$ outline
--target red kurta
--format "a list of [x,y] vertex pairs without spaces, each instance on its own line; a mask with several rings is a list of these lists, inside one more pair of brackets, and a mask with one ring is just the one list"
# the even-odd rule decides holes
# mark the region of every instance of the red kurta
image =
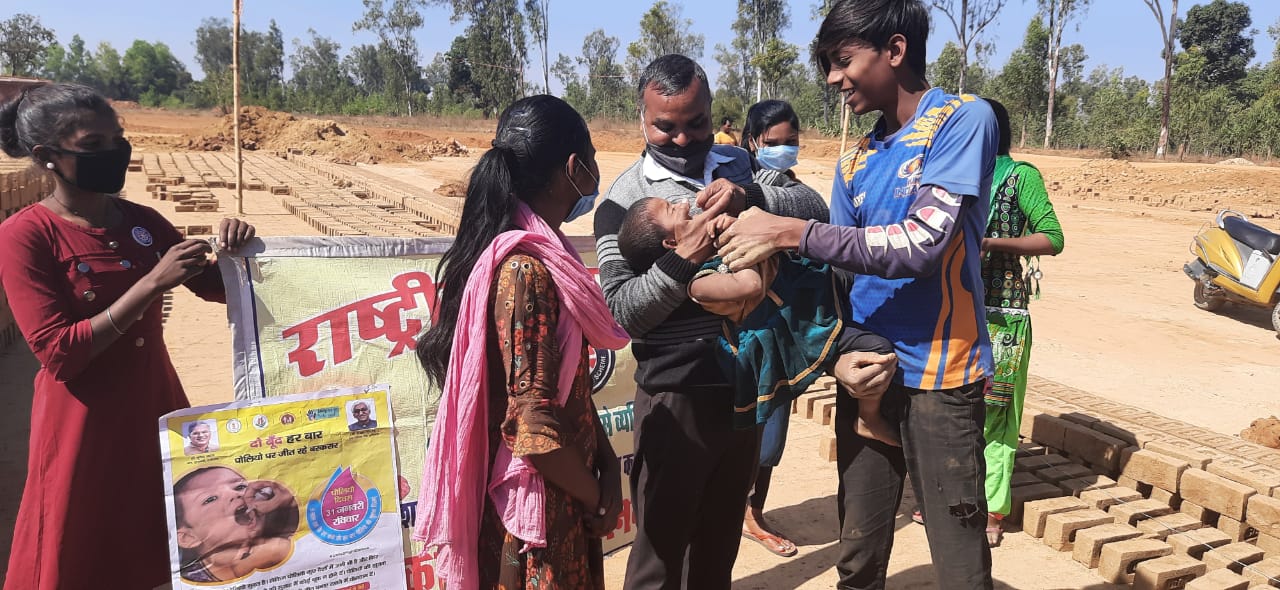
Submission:
[[[83,588],[151,589],[168,581],[168,545],[158,433],[158,417],[189,404],[167,352],[162,333],[162,303],[158,298],[128,331],[97,356],[91,358],[92,334],[89,318],[103,311],[156,265],[160,255],[183,238],[157,211],[123,200],[115,200],[124,220],[110,229],[86,229],[65,220],[41,204],[29,206],[0,225],[0,280],[21,332],[42,365],[34,382],[28,475],[14,533],[4,590],[73,590]],[[226,301],[216,266],[186,285],[204,299]]]

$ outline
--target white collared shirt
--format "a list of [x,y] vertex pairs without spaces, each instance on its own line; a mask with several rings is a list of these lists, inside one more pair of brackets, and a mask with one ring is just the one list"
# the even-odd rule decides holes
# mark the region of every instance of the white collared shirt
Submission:
[[670,179],[691,184],[699,188],[704,188],[712,182],[714,170],[722,164],[734,161],[737,157],[718,153],[713,149],[707,154],[704,166],[704,175],[701,181],[679,174],[666,168],[653,159],[646,150],[644,154],[642,168],[645,178],[652,182],[666,179]]

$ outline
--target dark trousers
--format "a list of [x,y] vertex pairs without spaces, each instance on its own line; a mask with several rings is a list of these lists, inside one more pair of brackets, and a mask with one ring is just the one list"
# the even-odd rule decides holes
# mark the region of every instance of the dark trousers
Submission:
[[982,436],[984,421],[983,382],[952,389],[927,391],[892,385],[882,401],[882,414],[901,427],[902,449],[857,436],[853,429],[858,409],[856,400],[841,388],[837,401],[837,465],[840,476],[838,495],[840,527],[839,590],[883,589],[895,532],[896,512],[903,494],[904,473],[909,475],[925,521],[925,529],[940,589],[992,589],[991,556],[984,532],[986,521],[984,442]]
[[638,530],[628,559],[625,590],[677,589],[728,590],[739,546],[744,508],[757,458],[757,429],[735,430],[732,425],[732,389],[705,388],[685,393],[637,391],[634,409],[636,423],[634,461],[630,476],[633,506]]

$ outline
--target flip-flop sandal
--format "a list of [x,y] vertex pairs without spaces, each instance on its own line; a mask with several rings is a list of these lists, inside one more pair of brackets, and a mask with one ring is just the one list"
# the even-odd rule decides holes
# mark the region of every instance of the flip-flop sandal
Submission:
[[989,546],[993,548],[999,546],[1002,540],[1003,528],[1002,526],[997,526],[993,527],[986,527],[985,530],[986,535]]
[[[768,533],[758,536],[744,530],[742,536],[759,544],[773,554],[783,557],[790,557],[798,554],[798,548],[792,543],[776,535]],[[790,546],[789,552],[778,548]]]

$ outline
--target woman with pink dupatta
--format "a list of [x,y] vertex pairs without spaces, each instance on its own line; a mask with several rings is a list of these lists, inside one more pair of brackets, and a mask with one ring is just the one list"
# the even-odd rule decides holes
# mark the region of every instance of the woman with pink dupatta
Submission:
[[628,344],[626,333],[615,323],[594,280],[558,227],[592,209],[599,186],[595,153],[585,121],[569,104],[546,94],[519,100],[502,113],[492,145],[473,170],[463,206],[460,233],[437,269],[441,285],[437,322],[419,340],[417,353],[430,379],[443,390],[427,453],[414,537],[436,552],[437,572],[451,590],[494,589],[604,589],[601,537],[613,529],[622,504],[619,466],[591,400],[587,345],[613,350]]

